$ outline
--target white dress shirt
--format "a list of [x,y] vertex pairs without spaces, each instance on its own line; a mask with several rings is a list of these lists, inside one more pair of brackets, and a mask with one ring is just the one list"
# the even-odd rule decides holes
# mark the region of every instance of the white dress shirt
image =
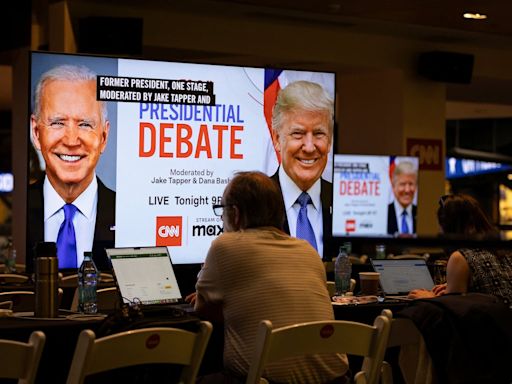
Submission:
[[[282,192],[287,219],[291,236],[296,237],[296,230],[297,220],[300,208],[300,204],[296,202],[301,193],[303,192],[284,171],[283,167],[279,167],[279,180]],[[309,190],[305,191],[311,196],[312,203],[307,206],[308,217],[314,232],[319,255],[323,255],[323,223],[321,199],[320,195],[321,191],[321,181],[319,178]]]
[[[399,233],[403,233],[402,230],[402,214],[404,210],[404,209],[400,203],[395,199],[394,200],[394,204],[396,219],[398,230]],[[409,204],[405,209],[407,213],[406,220],[408,226],[409,232],[407,233],[412,234],[414,233],[413,222],[412,209],[413,205]]]
[[[95,174],[89,186],[72,202],[78,209],[73,219],[73,223],[75,231],[77,250],[77,266],[80,266],[83,260],[83,255],[85,251],[91,251],[93,244],[96,219],[98,195],[97,195],[98,185]],[[43,188],[44,204],[44,240],[50,242],[56,242],[60,227],[64,220],[64,214],[63,207],[66,203],[55,190],[46,176],[44,182]]]

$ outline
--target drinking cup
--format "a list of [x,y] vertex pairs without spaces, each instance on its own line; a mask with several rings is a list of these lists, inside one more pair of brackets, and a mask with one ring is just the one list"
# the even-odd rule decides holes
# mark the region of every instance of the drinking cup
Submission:
[[360,285],[361,293],[364,295],[377,295],[379,286],[380,273],[376,272],[359,272]]

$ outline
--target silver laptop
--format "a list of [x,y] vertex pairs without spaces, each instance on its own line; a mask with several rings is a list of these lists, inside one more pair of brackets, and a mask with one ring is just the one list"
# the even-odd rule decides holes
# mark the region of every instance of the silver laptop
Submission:
[[154,306],[172,304],[182,301],[182,296],[176,278],[174,270],[167,247],[163,246],[159,247],[108,248],[106,251],[111,263],[116,281],[123,303],[131,305],[140,304],[147,306]]
[[414,260],[400,259],[396,260],[390,259],[376,260],[372,259],[371,263],[375,271],[380,273],[380,281],[381,287],[387,297],[404,299],[411,290],[423,288],[429,290],[433,288],[434,283],[425,260]]

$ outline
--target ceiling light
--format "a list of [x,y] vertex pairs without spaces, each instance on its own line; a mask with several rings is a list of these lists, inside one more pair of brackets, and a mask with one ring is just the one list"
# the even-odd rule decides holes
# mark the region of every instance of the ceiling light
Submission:
[[463,17],[467,19],[482,20],[487,19],[487,15],[483,14],[475,13],[464,13]]

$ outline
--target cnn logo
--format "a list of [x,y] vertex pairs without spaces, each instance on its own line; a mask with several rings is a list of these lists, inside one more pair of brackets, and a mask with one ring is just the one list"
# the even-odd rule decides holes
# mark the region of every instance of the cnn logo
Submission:
[[166,217],[156,217],[156,246],[182,246],[182,216],[168,216]]
[[348,232],[346,233],[355,232],[356,226],[356,221],[353,219],[347,219],[345,222],[345,231]]
[[419,157],[419,170],[442,170],[442,141],[433,139],[407,139],[407,153],[411,156]]

